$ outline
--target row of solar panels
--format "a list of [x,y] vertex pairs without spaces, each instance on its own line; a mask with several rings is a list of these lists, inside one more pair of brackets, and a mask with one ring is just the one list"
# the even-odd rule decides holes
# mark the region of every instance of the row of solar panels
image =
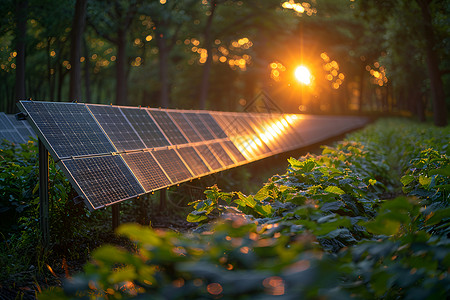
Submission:
[[14,115],[8,115],[0,111],[0,144],[4,140],[14,143],[18,144],[22,143],[26,143],[31,137],[37,137],[33,130],[28,123],[24,120],[17,120]]
[[[53,157],[65,172],[79,194],[82,195],[90,209],[96,209],[172,185],[243,164],[279,153],[295,149],[313,143],[304,139],[303,133],[309,131],[303,129],[304,121],[309,118],[301,115],[234,113],[203,111],[170,110],[85,104],[20,101],[19,106]],[[334,135],[362,125],[366,120],[358,118],[334,118],[325,135]],[[320,125],[320,118],[309,119],[308,128],[315,125]]]

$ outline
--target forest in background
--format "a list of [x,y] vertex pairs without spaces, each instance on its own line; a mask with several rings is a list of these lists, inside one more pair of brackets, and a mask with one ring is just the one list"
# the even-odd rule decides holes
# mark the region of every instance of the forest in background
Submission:
[[[122,105],[240,111],[262,90],[266,90],[286,113],[408,112],[425,121],[428,112],[433,113],[434,123],[440,126],[446,125],[450,90],[449,2],[441,0],[313,0],[304,2],[271,0],[188,0],[184,1],[162,0],[158,1],[144,0],[93,0],[4,0],[0,4],[0,110],[10,113],[16,112],[15,100],[29,98],[37,100],[89,102]],[[310,68],[313,80],[309,86],[296,82],[293,73],[298,64]]]

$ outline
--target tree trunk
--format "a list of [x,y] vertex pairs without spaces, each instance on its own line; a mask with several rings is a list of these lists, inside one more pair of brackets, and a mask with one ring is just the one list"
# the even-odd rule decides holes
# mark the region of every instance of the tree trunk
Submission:
[[72,28],[71,37],[71,59],[70,57],[71,65],[70,79],[69,96],[69,100],[81,100],[82,96],[81,89],[81,64],[80,60],[81,56],[82,39],[85,26],[87,4],[87,0],[77,0],[75,6],[75,11]]
[[199,103],[200,109],[206,109],[206,103],[208,94],[209,84],[209,78],[211,69],[212,61],[212,54],[211,52],[212,48],[212,44],[211,31],[214,14],[216,8],[217,2],[216,0],[212,0],[211,3],[210,14],[208,17],[204,33],[204,37],[205,47],[207,51],[207,58],[205,63],[203,67],[202,79],[201,81]]
[[438,56],[435,49],[436,43],[434,33],[432,26],[432,20],[429,8],[430,1],[424,0],[416,0],[421,9],[423,20],[423,28],[425,40],[425,46],[427,66],[431,84],[431,92],[433,103],[434,124],[437,126],[446,126],[447,124],[445,96],[439,65]]
[[84,69],[85,89],[85,98],[88,102],[92,100],[91,91],[90,72],[90,67],[89,50],[88,46],[85,40],[83,40],[84,48],[84,55],[85,59],[84,64]]
[[116,64],[117,71],[116,72],[116,105],[127,105],[127,76],[126,67],[127,63],[126,48],[126,32],[121,28],[119,28],[117,34],[117,47],[118,51],[117,55]]
[[[25,59],[26,37],[27,14],[28,4],[28,0],[16,1],[16,50],[17,54],[16,59],[16,66],[15,89],[15,100],[22,100],[26,98],[25,77]],[[14,112],[14,104],[12,103],[8,110],[9,114]]]
[[362,112],[363,108],[363,99],[365,90],[364,87],[364,83],[365,85],[364,79],[366,71],[365,66],[363,63],[361,66],[360,72],[360,76],[359,97],[359,106],[358,111],[361,112]]
[[169,70],[168,72],[169,64],[169,55],[167,47],[167,43],[164,34],[158,29],[156,33],[156,40],[158,49],[159,57],[159,74],[160,86],[159,103],[160,107],[167,108],[169,107]]

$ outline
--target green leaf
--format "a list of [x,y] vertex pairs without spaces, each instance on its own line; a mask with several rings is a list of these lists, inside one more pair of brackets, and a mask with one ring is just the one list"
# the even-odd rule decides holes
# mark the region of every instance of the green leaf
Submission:
[[437,169],[430,170],[428,173],[429,176],[436,175],[441,175],[445,176],[450,177],[450,167],[448,164],[447,166]]
[[259,213],[261,215],[265,217],[270,217],[273,213],[273,209],[271,205],[270,204],[264,205],[256,204],[254,207],[255,211]]
[[439,209],[433,212],[432,211],[432,215],[426,222],[427,225],[434,225],[440,223],[442,220],[450,218],[450,207],[446,207],[448,208]]
[[338,195],[342,195],[346,193],[343,190],[336,186],[328,186],[324,191],[330,193],[336,194]]
[[414,176],[408,175],[403,175],[405,176],[401,177],[400,182],[405,186],[409,184],[414,180]]
[[240,192],[238,192],[236,193],[241,201],[247,206],[254,208],[256,203],[253,197],[254,196],[248,195],[250,196],[246,196],[242,193]]
[[207,219],[207,216],[204,214],[207,212],[203,211],[199,212],[197,211],[193,211],[187,216],[186,220],[189,222],[199,222]]
[[432,179],[429,177],[427,177],[422,175],[420,176],[419,177],[419,182],[422,186],[427,187],[430,185]]
[[400,222],[394,220],[388,219],[378,218],[378,216],[375,220],[367,222],[364,225],[368,231],[374,234],[383,235],[392,235],[396,234],[399,230],[401,225]]

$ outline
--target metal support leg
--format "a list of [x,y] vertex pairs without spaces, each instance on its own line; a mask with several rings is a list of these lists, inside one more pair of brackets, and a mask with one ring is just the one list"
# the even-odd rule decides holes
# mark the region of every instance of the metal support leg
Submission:
[[48,152],[41,140],[38,140],[39,156],[39,189],[40,207],[39,205],[40,220],[41,240],[43,248],[48,248],[50,239],[49,232],[49,180],[48,182],[49,174],[49,157]]
[[113,205],[112,206],[112,227],[113,231],[119,226],[120,222],[120,203],[118,203]]

